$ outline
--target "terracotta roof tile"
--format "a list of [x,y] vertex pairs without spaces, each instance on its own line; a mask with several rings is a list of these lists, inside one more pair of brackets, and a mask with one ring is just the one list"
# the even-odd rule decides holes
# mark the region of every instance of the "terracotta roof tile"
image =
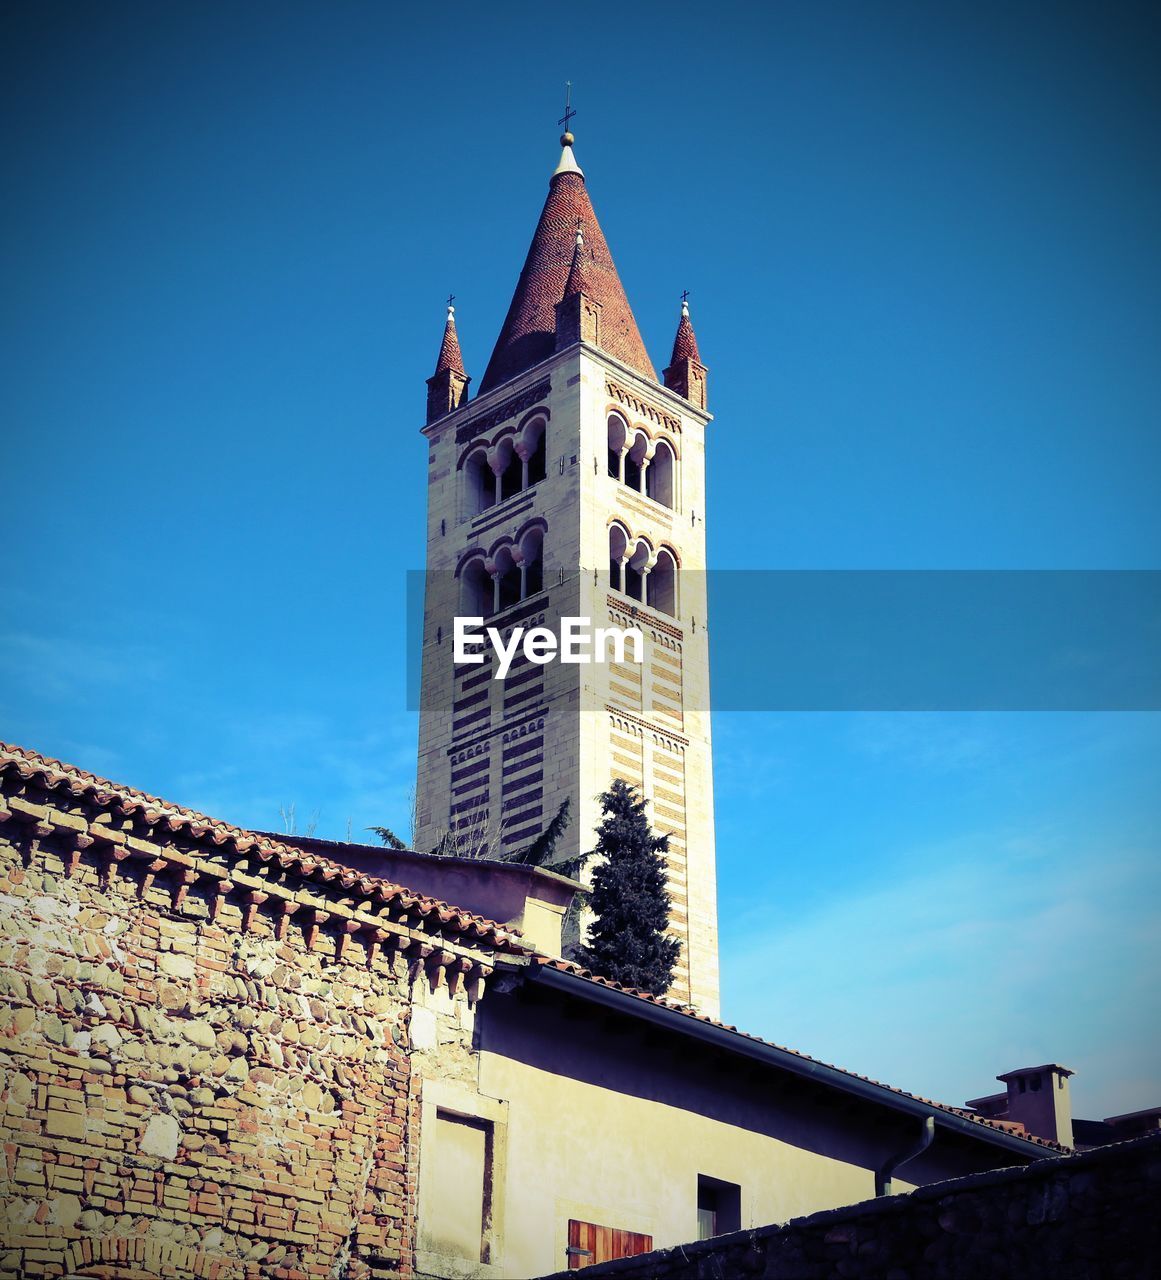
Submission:
[[[475,914],[258,833],[242,829],[35,752],[0,741],[0,777],[13,774],[48,791],[65,791],[74,797],[127,816],[139,815],[151,825],[164,825],[171,832],[185,831],[196,839],[212,841],[216,846],[230,846],[238,855],[251,853],[265,861],[276,858],[280,865],[307,880],[337,884],[419,916],[429,928],[443,926],[466,937],[484,941],[501,950],[531,958],[533,964],[547,966],[697,1020],[916,1101],[992,1129],[1013,1133],[1023,1127],[1010,1121],[988,1119],[968,1110],[936,1102],[760,1038],[700,1013],[688,1005],[613,982],[577,964],[531,951],[515,930]],[[1054,1151],[1067,1152],[1071,1149],[1022,1131],[1025,1140]]]
[[0,777],[13,774],[48,791],[64,791],[74,797],[127,816],[138,815],[151,825],[162,825],[172,832],[185,831],[196,840],[206,840],[241,855],[251,853],[266,862],[275,857],[281,866],[304,879],[350,889],[420,918],[428,928],[444,927],[467,938],[486,942],[500,950],[528,954],[517,930],[375,876],[371,876],[324,857],[308,853],[267,836],[248,831],[23,748],[0,742]]
[[466,376],[455,323],[453,308],[449,306],[444,332],[434,374],[449,370]]
[[701,363],[696,338],[687,311],[683,308],[673,347],[670,365],[675,365],[684,360],[689,359]]
[[555,305],[562,300],[573,260],[578,222],[583,228],[585,244],[585,292],[601,305],[601,348],[654,382],[656,377],[587,192],[584,176],[575,169],[555,173],[505,320],[479,389],[482,393],[504,383],[552,354],[555,346]]

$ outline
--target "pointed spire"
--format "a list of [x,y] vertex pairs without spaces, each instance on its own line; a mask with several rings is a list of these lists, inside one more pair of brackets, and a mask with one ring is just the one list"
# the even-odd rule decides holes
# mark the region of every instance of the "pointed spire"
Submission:
[[467,399],[467,389],[471,380],[465,371],[454,318],[454,295],[450,295],[447,302],[447,314],[444,331],[434,375],[427,380],[427,424],[459,407]]
[[706,406],[706,367],[701,361],[696,339],[689,316],[687,291],[682,294],[681,312],[670,363],[663,373],[664,385],[685,398],[697,408],[704,410]]
[[435,371],[436,375],[447,369],[460,374],[465,373],[455,322],[455,309],[449,300],[443,337]]
[[572,258],[563,296],[555,308],[555,350],[560,351],[578,342],[582,342],[600,348],[602,303],[594,297],[589,268],[591,256],[585,249],[582,221],[578,219]]
[[[600,348],[653,382],[657,379],[590,200],[584,176],[573,155],[574,136],[567,131],[561,136],[562,160],[550,178],[549,191],[500,334],[480,386],[481,394],[493,389],[552,355],[560,346],[557,330],[557,308],[569,288],[580,290],[600,312]],[[576,227],[583,224],[583,252],[575,278],[573,268],[577,258]]]
[[673,347],[670,364],[675,365],[684,360],[689,359],[700,362],[700,357],[696,339],[692,325],[690,321],[687,294],[683,294],[682,301],[681,315]]
[[583,229],[583,224],[578,219],[573,257],[565,287],[564,294],[566,298],[578,293],[591,293],[586,280]]

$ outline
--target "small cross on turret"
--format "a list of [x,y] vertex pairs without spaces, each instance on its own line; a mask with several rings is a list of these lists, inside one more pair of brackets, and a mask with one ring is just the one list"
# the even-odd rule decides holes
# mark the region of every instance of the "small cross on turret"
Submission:
[[570,129],[570,122],[577,112],[571,108],[571,81],[566,81],[566,102],[564,114],[557,123],[565,129],[561,139],[561,146],[571,146],[575,139]]

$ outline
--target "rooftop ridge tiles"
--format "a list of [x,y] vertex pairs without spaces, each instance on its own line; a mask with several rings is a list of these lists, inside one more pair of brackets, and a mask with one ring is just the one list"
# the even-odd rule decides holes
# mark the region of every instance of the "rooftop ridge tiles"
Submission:
[[[269,856],[277,856],[284,868],[297,870],[304,878],[311,878],[317,870],[328,884],[337,877],[360,874],[333,859],[305,855],[301,850],[128,786],[110,781],[81,768],[26,748],[0,741],[0,775],[15,771],[25,781],[41,776],[47,791],[66,787],[76,797],[86,794],[101,808],[116,808],[127,817],[139,812],[154,825],[163,821],[171,832],[187,828],[196,839],[209,838],[218,846],[232,840],[239,853],[268,851]],[[432,916],[461,933],[493,938],[497,944],[522,952],[528,949],[521,939],[520,931],[379,877],[366,876],[366,882],[388,902],[393,902],[405,911],[417,908],[424,918]]]

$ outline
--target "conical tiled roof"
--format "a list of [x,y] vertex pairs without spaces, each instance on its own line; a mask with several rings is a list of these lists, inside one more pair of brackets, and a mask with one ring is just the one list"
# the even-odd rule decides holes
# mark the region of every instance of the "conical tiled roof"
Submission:
[[449,305],[445,328],[435,371],[436,374],[448,370],[465,375],[465,371],[454,318],[454,308]]
[[674,343],[670,364],[672,366],[686,359],[701,362],[696,339],[691,322],[689,318],[688,306],[683,302],[681,316]]
[[577,226],[583,224],[585,245],[584,292],[601,304],[601,348],[654,382],[656,377],[587,192],[584,176],[575,163],[570,146],[565,146],[560,166],[550,179],[550,188],[506,318],[480,386],[481,393],[494,388],[550,356],[555,348],[555,306],[563,298],[574,256]]

